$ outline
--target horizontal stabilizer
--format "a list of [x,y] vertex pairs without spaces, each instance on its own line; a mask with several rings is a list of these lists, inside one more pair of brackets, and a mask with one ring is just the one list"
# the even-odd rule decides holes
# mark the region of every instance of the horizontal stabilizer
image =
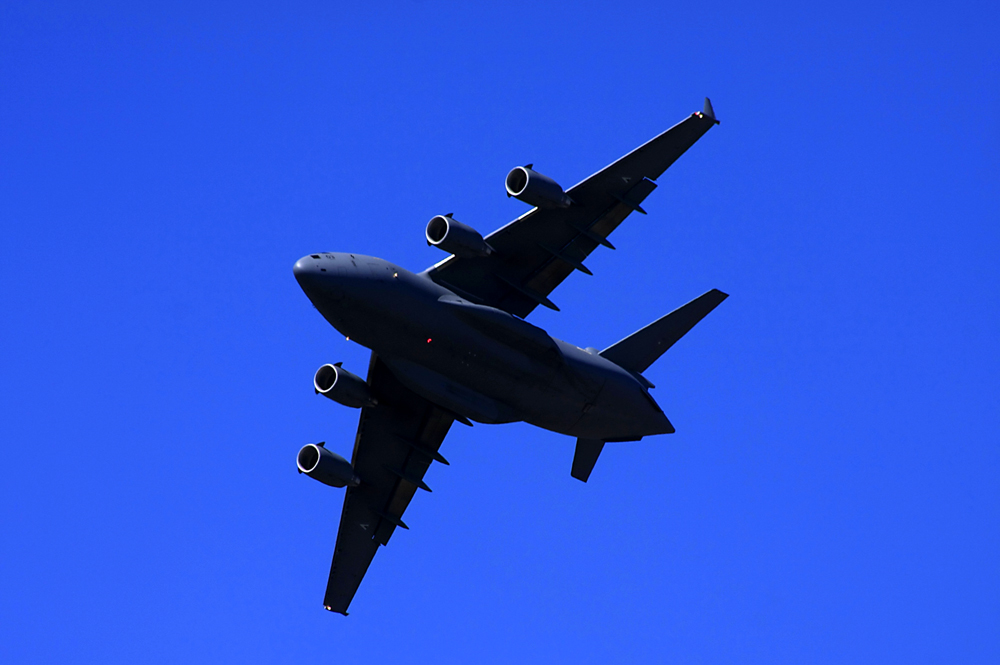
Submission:
[[571,473],[572,477],[585,482],[588,480],[604,446],[604,442],[599,440],[587,439],[580,438],[577,442],[575,452]]
[[729,296],[715,288],[604,350],[600,352],[601,356],[630,371],[640,373],[644,371],[703,318]]

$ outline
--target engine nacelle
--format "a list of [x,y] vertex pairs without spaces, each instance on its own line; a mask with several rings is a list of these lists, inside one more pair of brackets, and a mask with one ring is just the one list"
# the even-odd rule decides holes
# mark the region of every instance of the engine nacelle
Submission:
[[437,215],[428,222],[425,232],[427,243],[459,257],[466,258],[489,255],[494,251],[478,232],[473,228],[454,219],[449,215]]
[[366,381],[342,368],[339,363],[334,365],[328,364],[321,366],[317,371],[314,377],[314,388],[317,393],[343,405],[354,408],[358,408],[377,405],[377,401],[371,394],[369,387]]
[[509,172],[505,180],[507,194],[538,208],[565,208],[570,206],[574,201],[565,193],[560,185],[550,178],[532,170],[529,165],[516,167]]
[[323,443],[318,444],[308,444],[302,447],[297,455],[297,466],[299,471],[320,482],[333,487],[356,487],[361,483],[351,465],[346,459],[326,449]]

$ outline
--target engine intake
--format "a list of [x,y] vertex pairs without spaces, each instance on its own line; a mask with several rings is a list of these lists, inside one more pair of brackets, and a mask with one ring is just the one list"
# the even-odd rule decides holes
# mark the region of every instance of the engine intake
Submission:
[[452,218],[450,214],[434,216],[428,223],[425,232],[427,243],[459,257],[466,258],[485,256],[493,253],[493,248],[486,242],[478,231]]
[[350,463],[344,458],[326,449],[323,443],[318,444],[307,444],[300,449],[297,455],[297,466],[299,471],[320,482],[333,487],[357,487],[361,482]]
[[505,180],[506,190],[508,195],[540,208],[565,208],[570,206],[574,201],[565,193],[560,185],[550,178],[531,169],[529,165],[516,167],[509,172]]
[[338,364],[325,364],[318,369],[314,377],[314,388],[317,393],[343,405],[353,408],[375,406],[378,402],[372,395],[366,381],[344,369]]

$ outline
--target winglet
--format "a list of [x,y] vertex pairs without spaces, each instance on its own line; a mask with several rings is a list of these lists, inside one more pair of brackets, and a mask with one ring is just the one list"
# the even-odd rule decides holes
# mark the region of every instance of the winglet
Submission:
[[707,96],[705,99],[702,115],[715,122],[715,124],[720,124],[720,121],[716,118],[715,113],[710,100]]

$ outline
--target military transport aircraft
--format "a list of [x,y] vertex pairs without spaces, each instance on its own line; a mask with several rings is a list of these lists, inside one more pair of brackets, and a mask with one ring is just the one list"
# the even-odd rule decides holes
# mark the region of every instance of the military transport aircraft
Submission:
[[513,168],[506,177],[506,193],[534,208],[486,237],[449,215],[436,216],[426,225],[426,242],[452,255],[418,275],[383,259],[347,253],[319,253],[305,256],[294,265],[293,273],[308,298],[336,331],[372,350],[366,381],[336,363],[323,365],[314,375],[314,391],[345,406],[362,409],[351,462],[318,444],[306,444],[297,454],[298,471],[328,485],[347,488],[323,607],[345,614],[378,548],[386,545],[397,527],[408,528],[401,518],[416,490],[431,491],[422,479],[432,462],[448,463],[438,450],[452,424],[525,422],[578,439],[570,474],[586,483],[606,442],[638,441],[645,436],[675,432],[673,426],[648,391],[655,386],[641,374],[681,337],[728,296],[714,289],[604,350],[584,349],[554,338],[524,319],[539,305],[559,311],[548,296],[573,271],[592,274],[583,261],[599,246],[614,249],[607,236],[633,211],[645,214],[640,204],[656,188],[655,180],[718,121],[707,98],[703,109],[568,190],[527,165]]

